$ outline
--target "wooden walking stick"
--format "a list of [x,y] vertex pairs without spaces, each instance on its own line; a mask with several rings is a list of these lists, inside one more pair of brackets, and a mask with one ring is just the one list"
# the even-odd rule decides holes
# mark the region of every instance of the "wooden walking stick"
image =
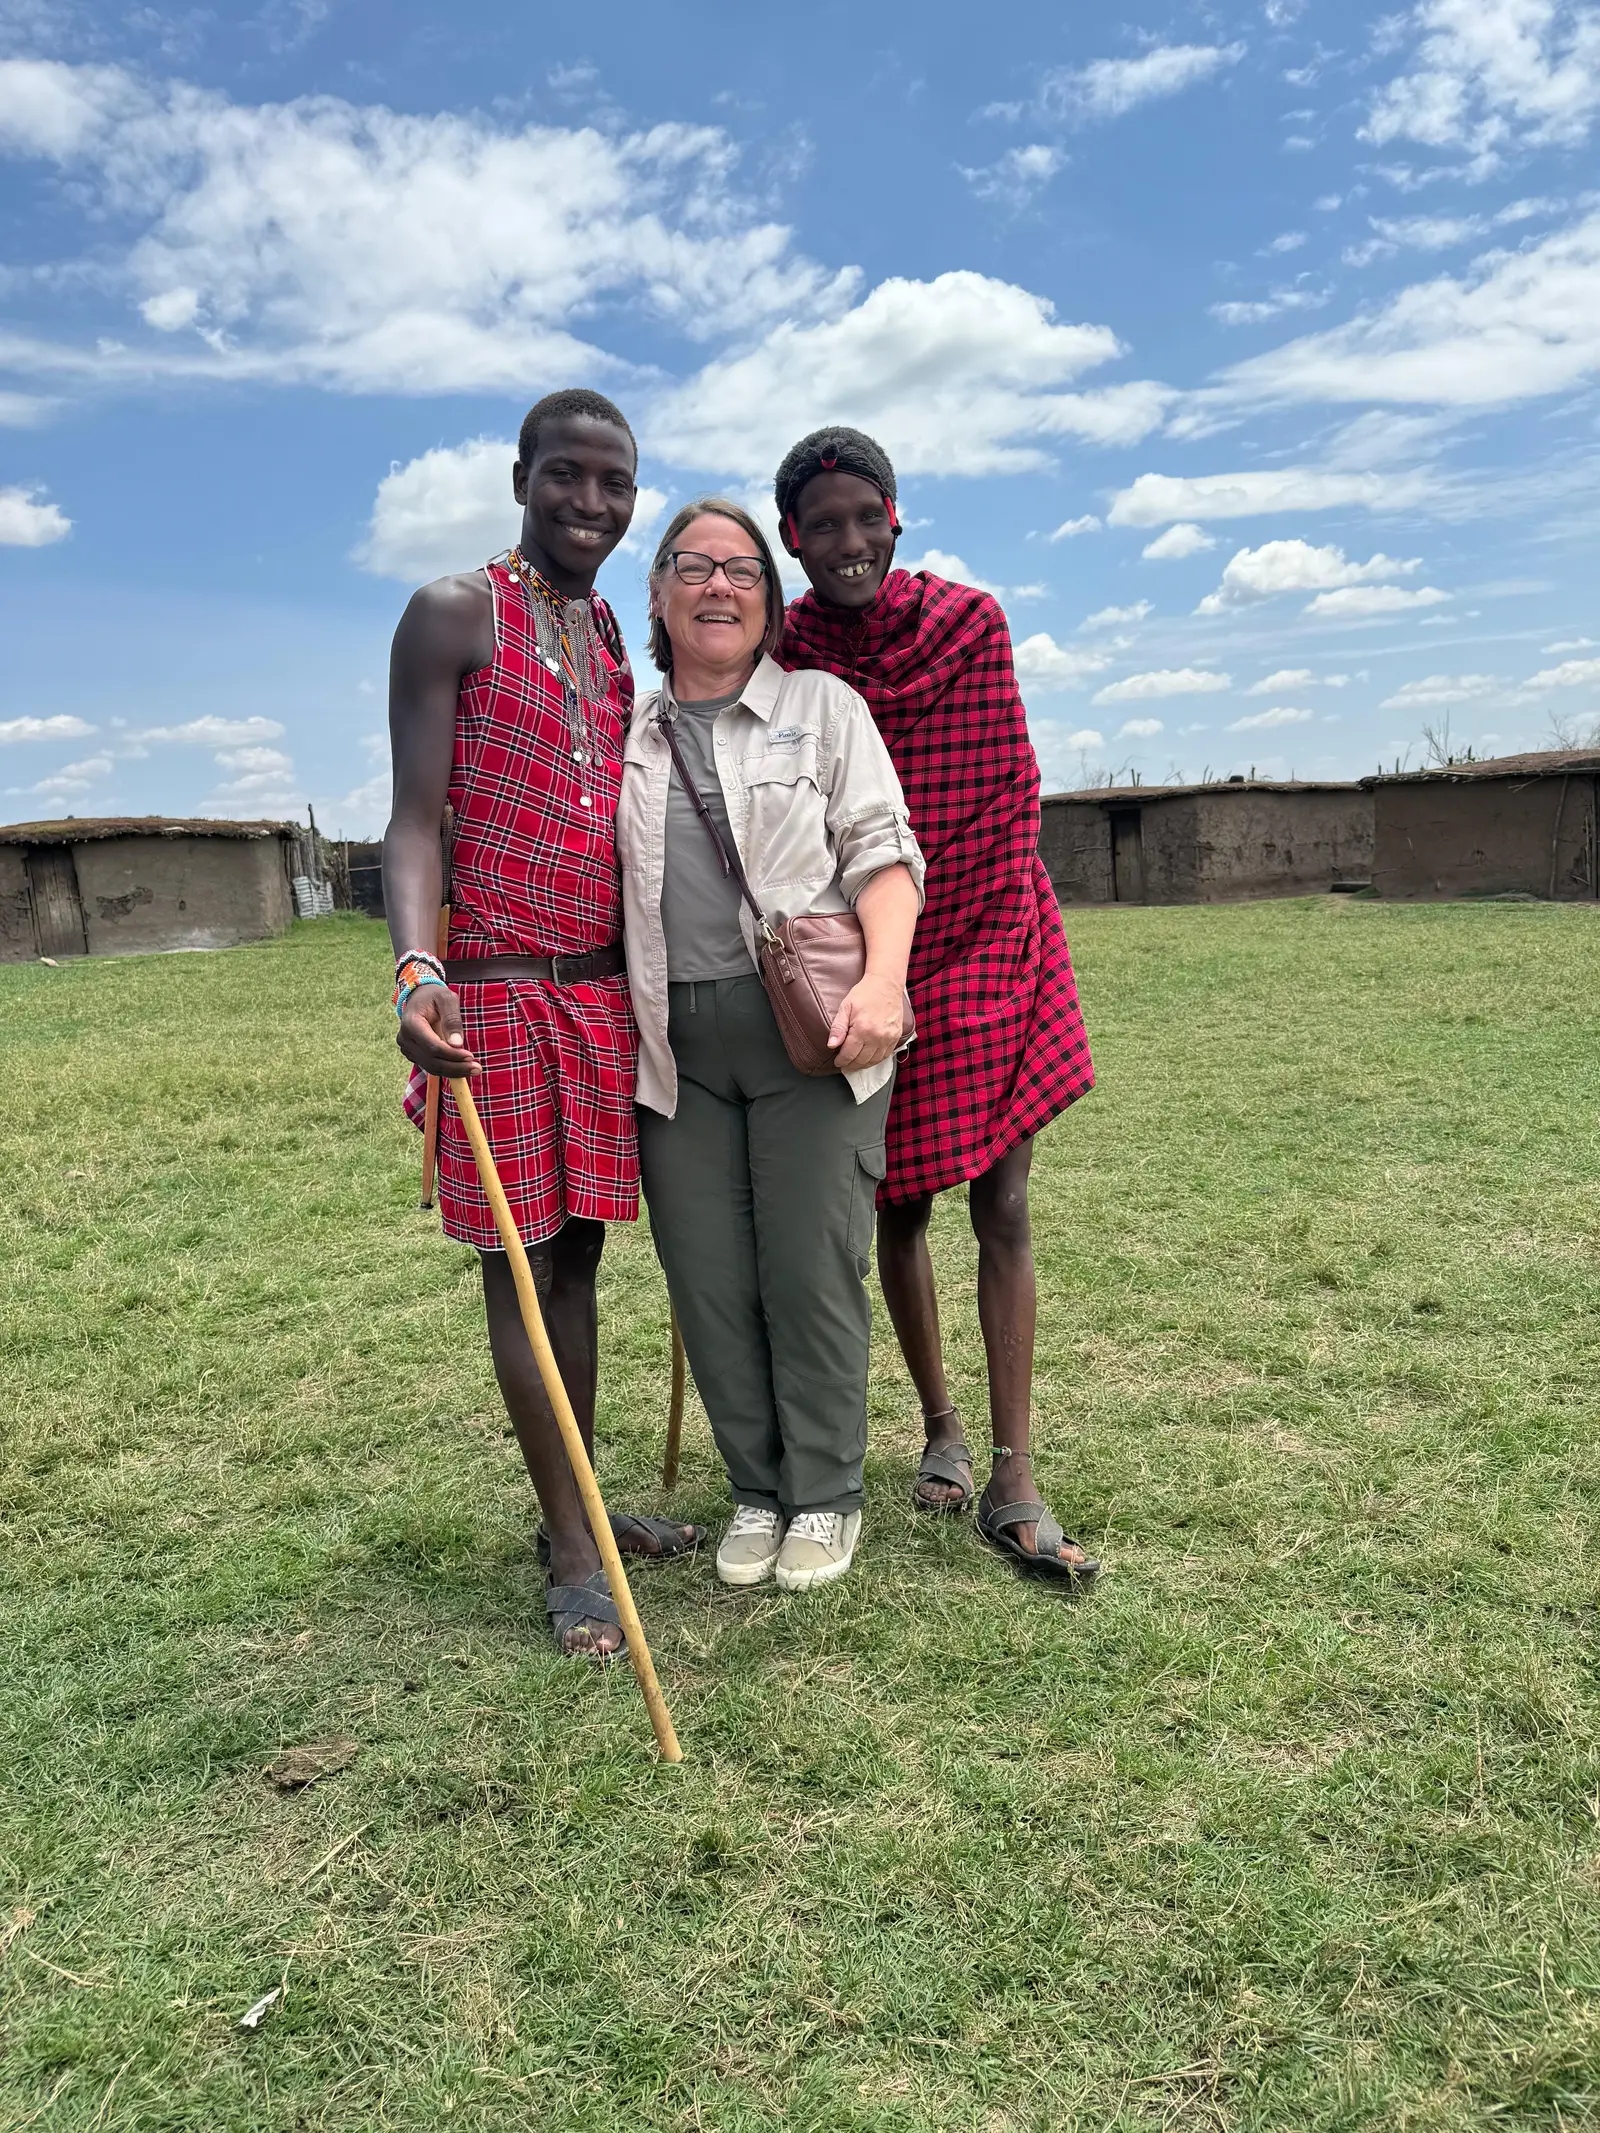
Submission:
[[681,1763],[682,1753],[654,1668],[598,1484],[548,1338],[527,1258],[466,1078],[451,1077],[450,1086],[512,1272],[524,1325],[619,1613],[627,1645],[663,1760]]
[[663,1463],[662,1486],[667,1492],[675,1489],[679,1477],[681,1433],[686,1391],[686,1358],[680,1326],[675,1309],[670,1308],[671,1364],[671,1389],[667,1432]]
[[[441,1086],[439,1077],[428,1075],[426,1087],[420,1209],[429,1211],[434,1205],[434,1196]],[[442,961],[448,954],[452,896],[451,881],[453,834],[453,809],[446,804],[441,827],[442,899],[437,929],[436,952]]]

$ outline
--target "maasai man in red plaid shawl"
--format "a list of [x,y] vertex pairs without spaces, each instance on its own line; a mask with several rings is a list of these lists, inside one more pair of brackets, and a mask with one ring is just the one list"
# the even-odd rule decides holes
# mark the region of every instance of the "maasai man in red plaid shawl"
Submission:
[[[595,1283],[607,1221],[636,1218],[639,1174],[633,1113],[635,1040],[621,945],[622,919],[614,824],[632,679],[615,618],[593,591],[595,572],[628,530],[635,503],[636,445],[622,413],[597,393],[570,390],[546,397],[524,419],[510,487],[523,515],[519,547],[482,570],[433,582],[413,596],[395,636],[390,677],[395,802],[383,852],[386,907],[397,959],[400,1050],[416,1067],[406,1108],[420,1118],[424,1075],[473,1076],[475,1100],[533,1270],[556,1358],[579,1423],[592,1446],[597,1376]],[[480,1250],[494,1369],[545,1519],[546,1605],[560,1650],[590,1659],[613,1658],[622,1646],[620,1623],[522,1324],[514,1283],[448,1090],[440,1102],[439,1193],[446,1235]],[[623,1550],[658,1557],[696,1546],[698,1530],[652,1518],[613,1519]],[[433,958],[441,899],[441,820],[447,799],[455,814],[448,961]]]
[[1027,1196],[1034,1135],[1092,1085],[1092,1066],[1057,901],[1037,851],[1039,778],[1000,604],[978,589],[892,568],[899,528],[894,471],[881,447],[857,430],[835,427],[808,435],[787,454],[775,481],[780,530],[813,588],[791,607],[779,659],[790,668],[825,668],[865,697],[893,760],[927,864],[926,904],[915,935],[908,981],[919,1033],[898,1078],[888,1122],[887,1172],[880,1200],[878,1272],[901,1346],[922,1403],[926,1442],[913,1499],[926,1512],[961,1512],[975,1497],[973,1462],[945,1379],[935,1287],[926,1237],[934,1194],[965,1182],[979,1254],[979,1316],[987,1353],[993,1464],[976,1514],[981,1533],[1034,1573],[1085,1586],[1098,1569],[1043,1504],[1030,1469],[1029,1422],[1037,1299]]

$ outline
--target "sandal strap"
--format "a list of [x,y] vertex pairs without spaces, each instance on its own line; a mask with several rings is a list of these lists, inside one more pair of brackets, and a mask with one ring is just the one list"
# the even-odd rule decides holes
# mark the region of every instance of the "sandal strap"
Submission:
[[638,1531],[657,1543],[661,1558],[694,1552],[704,1537],[699,1528],[691,1528],[691,1538],[685,1539],[681,1525],[665,1518],[647,1514],[613,1513],[610,1520],[614,1537],[620,1541],[628,1531]]
[[1037,1554],[1043,1557],[1059,1557],[1060,1548],[1067,1538],[1059,1522],[1047,1508],[1043,1508],[1036,1527],[1035,1546]]
[[972,1478],[972,1456],[964,1441],[942,1450],[929,1448],[924,1451],[917,1472],[917,1480],[938,1480],[954,1486],[970,1489]]
[[[1048,1519],[1054,1525],[1046,1506],[1040,1501],[1023,1500],[999,1506],[990,1505],[986,1495],[981,1510],[984,1523],[991,1531],[1004,1532],[1015,1526],[1028,1523],[1037,1523],[1042,1531],[1044,1522]],[[1056,1529],[1059,1537],[1061,1531],[1058,1525]]]
[[578,1585],[555,1585],[547,1582],[545,1589],[545,1610],[560,1633],[590,1622],[611,1626],[621,1626],[621,1618],[605,1572],[602,1568]]

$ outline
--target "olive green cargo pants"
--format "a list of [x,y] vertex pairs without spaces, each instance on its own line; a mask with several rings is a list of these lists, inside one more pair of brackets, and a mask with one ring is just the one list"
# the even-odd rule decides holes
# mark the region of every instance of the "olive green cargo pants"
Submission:
[[668,1031],[679,1078],[678,1107],[671,1120],[641,1106],[638,1117],[642,1177],[652,1228],[692,1370],[737,1502],[781,1511],[854,1510],[861,1505],[871,1309],[866,1284],[892,1083],[858,1106],[843,1076],[805,1077],[790,1064],[759,977],[671,984]]

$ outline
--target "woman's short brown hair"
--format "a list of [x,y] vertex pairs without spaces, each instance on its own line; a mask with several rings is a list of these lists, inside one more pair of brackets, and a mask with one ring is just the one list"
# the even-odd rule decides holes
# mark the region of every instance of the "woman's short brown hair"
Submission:
[[[741,506],[721,496],[704,496],[684,505],[675,515],[662,536],[649,573],[649,586],[653,595],[667,567],[668,560],[682,534],[699,516],[718,515],[737,525],[748,536],[765,566],[767,625],[759,650],[768,656],[775,652],[783,634],[785,610],[781,583],[769,544],[756,520]],[[652,614],[647,641],[648,652],[660,672],[669,674],[672,664],[672,645],[662,617]]]

